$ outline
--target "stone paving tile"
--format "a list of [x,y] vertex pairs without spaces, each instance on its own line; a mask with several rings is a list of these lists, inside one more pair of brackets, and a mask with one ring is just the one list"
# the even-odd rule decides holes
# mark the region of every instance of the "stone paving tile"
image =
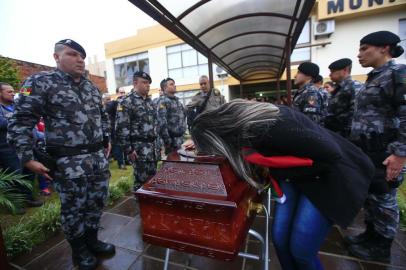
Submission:
[[346,270],[362,270],[362,266],[359,262],[355,260],[351,260],[343,257],[339,257],[331,256],[323,254],[319,254],[319,257],[321,262],[323,266],[326,270],[334,269],[341,270],[341,269]]
[[327,237],[321,247],[320,251],[331,253],[344,255],[348,253],[347,252],[344,244],[342,235],[337,227],[333,226]]
[[[147,256],[148,255],[142,255],[137,258],[137,260],[127,269],[130,270],[159,270],[163,269],[164,265],[164,260]],[[168,270],[197,270],[192,268],[177,264],[169,263]],[[222,269],[225,270],[227,269]]]
[[134,197],[129,197],[128,199],[119,204],[115,207],[111,209],[107,210],[107,212],[118,214],[130,217],[135,217],[139,212],[139,208],[138,203]]
[[64,234],[60,231],[53,236],[48,240],[35,247],[29,252],[25,254],[23,254],[13,259],[12,262],[18,266],[23,266],[27,264],[47,251],[51,248],[61,243],[65,239]]
[[109,242],[113,240],[116,236],[122,229],[125,226],[130,222],[134,220],[135,219],[125,216],[123,216],[106,212],[102,215],[100,226],[102,227],[99,230],[98,236],[100,240]]
[[120,230],[111,241],[111,243],[119,247],[138,252],[142,252],[145,247],[144,243],[142,240],[141,220],[138,215],[136,218],[132,220],[120,229]]
[[125,249],[118,247],[116,247],[116,253],[114,256],[107,258],[99,258],[100,261],[96,270],[116,270],[123,269],[121,270],[127,269],[134,263],[141,254],[140,252],[136,252]]
[[71,250],[67,241],[65,240],[60,244],[54,247],[47,253],[35,259],[25,266],[23,267],[29,270],[39,270],[37,269],[46,270],[59,270],[72,269],[73,267],[71,256]]

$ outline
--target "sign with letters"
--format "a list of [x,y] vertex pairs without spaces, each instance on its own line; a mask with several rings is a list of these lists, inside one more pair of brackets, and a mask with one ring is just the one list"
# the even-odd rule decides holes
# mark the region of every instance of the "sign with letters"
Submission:
[[384,11],[384,9],[399,9],[402,4],[406,10],[406,0],[318,0],[318,19],[320,20],[340,17],[353,15],[357,13],[363,12],[364,13],[376,11]]

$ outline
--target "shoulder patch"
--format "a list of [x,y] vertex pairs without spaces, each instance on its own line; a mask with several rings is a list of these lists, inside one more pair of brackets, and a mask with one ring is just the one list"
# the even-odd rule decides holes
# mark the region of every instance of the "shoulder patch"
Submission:
[[159,107],[161,109],[166,109],[166,107],[164,103],[165,102],[160,102]]
[[121,103],[118,103],[117,107],[117,111],[123,111],[123,105],[122,107]]
[[20,94],[26,95],[27,96],[31,94],[32,88],[29,86],[23,85],[25,86],[21,87],[20,92]]

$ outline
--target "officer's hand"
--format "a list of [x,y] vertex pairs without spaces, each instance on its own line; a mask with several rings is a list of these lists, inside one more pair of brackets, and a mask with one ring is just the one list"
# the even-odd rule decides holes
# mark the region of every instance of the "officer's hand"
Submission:
[[50,170],[41,163],[37,161],[33,160],[29,160],[25,165],[26,168],[35,173],[43,176],[50,180],[54,180],[52,178],[48,173]]
[[392,154],[387,158],[383,161],[383,165],[387,166],[386,167],[386,180],[389,181],[394,181],[400,173],[402,169],[406,163],[406,157],[402,157],[398,156]]
[[188,140],[184,143],[182,145],[185,150],[190,151],[191,151],[195,149],[195,145],[193,141],[189,139],[190,140]]
[[111,147],[111,143],[108,143],[108,146],[105,148],[104,149],[106,158],[108,158],[110,154],[112,146]]
[[134,149],[128,156],[133,163],[136,159],[138,159],[138,157]]

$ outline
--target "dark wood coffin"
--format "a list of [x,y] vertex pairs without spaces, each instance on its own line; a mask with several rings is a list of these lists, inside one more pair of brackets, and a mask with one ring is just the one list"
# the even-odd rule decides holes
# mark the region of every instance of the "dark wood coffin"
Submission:
[[202,256],[229,261],[236,257],[245,238],[255,215],[255,211],[251,211],[252,202],[260,201],[257,191],[242,180],[238,178],[225,158],[208,156],[182,161],[178,153],[172,153],[163,164],[155,176],[136,192],[139,201],[143,230],[143,237],[144,241],[152,244]]

